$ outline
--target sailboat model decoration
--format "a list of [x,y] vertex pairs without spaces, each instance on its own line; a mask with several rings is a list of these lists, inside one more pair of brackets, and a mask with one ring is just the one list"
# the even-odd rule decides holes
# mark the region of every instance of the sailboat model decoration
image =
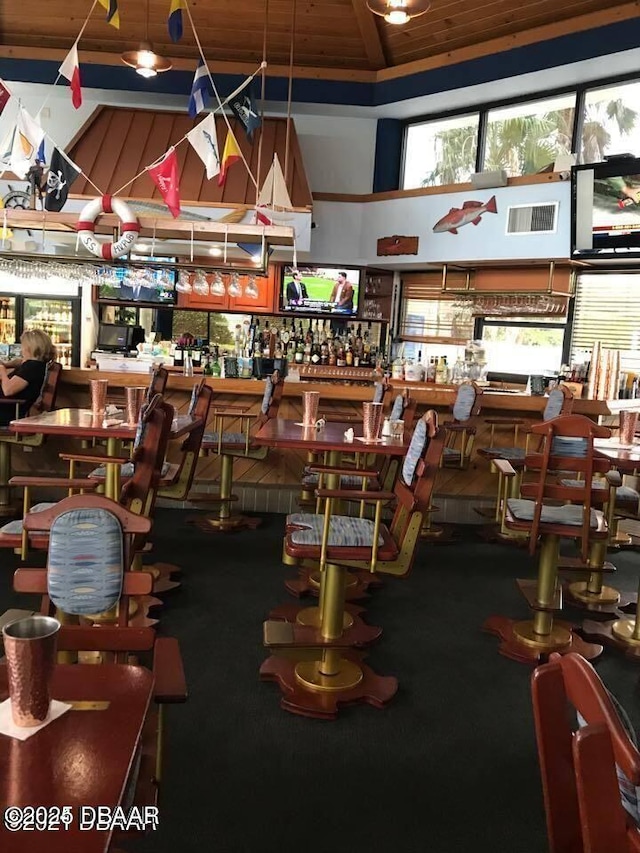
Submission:
[[274,159],[263,185],[259,193],[256,205],[256,221],[266,225],[287,223],[292,221],[294,209],[287,188],[283,172],[277,154],[274,154]]

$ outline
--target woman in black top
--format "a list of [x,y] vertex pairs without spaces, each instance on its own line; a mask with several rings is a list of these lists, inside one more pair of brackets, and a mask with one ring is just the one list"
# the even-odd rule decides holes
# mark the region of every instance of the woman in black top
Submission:
[[[49,335],[38,329],[26,330],[21,336],[22,362],[16,367],[0,364],[0,397],[24,400],[19,408],[18,417],[26,416],[29,410],[39,397],[45,378],[47,363],[55,357],[55,350]],[[15,407],[3,402],[0,406],[0,425],[6,425],[17,417]]]

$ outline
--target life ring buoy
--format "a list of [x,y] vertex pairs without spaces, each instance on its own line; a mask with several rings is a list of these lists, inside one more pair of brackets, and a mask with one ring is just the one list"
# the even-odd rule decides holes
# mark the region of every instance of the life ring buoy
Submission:
[[[111,196],[105,195],[88,203],[81,212],[76,228],[80,240],[85,248],[96,256],[105,260],[112,260],[129,253],[138,237],[140,226],[136,216],[124,201]],[[94,236],[96,220],[103,214],[115,213],[121,221],[122,234],[116,242],[108,243],[100,243]]]

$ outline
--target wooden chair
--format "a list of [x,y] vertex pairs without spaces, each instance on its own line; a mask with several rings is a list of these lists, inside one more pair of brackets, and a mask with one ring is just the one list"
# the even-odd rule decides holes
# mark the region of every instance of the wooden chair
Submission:
[[[509,479],[511,490],[510,497],[517,497],[524,468],[525,457],[530,450],[530,436],[534,425],[527,426],[522,419],[512,418],[485,418],[485,423],[491,425],[490,447],[477,448],[477,454],[490,462],[492,471],[497,472],[498,478],[495,508],[491,513],[495,523],[483,531],[484,537],[491,540],[496,538],[506,540],[520,538],[511,536],[500,523],[501,515],[501,502],[505,484],[500,467],[493,464],[495,459],[507,459],[516,472],[516,476]],[[570,414],[573,406],[573,394],[564,384],[550,391],[541,421],[546,422],[557,417]],[[514,441],[517,442],[519,431],[524,432],[526,436],[524,447],[519,445],[494,446],[494,430],[496,426],[504,427],[509,426],[515,428]],[[480,514],[484,515],[486,511],[479,509]],[[541,441],[538,441],[537,450],[541,445]]]
[[[379,708],[393,696],[398,682],[392,678],[379,678],[367,667],[354,660],[345,650],[369,643],[380,634],[380,629],[365,625],[343,600],[348,568],[405,577],[412,567],[425,512],[428,508],[444,440],[444,430],[438,429],[436,412],[429,411],[417,424],[398,479],[392,493],[367,491],[360,493],[341,490],[318,490],[318,496],[325,500],[325,514],[296,513],[287,518],[284,552],[289,562],[318,567],[323,577],[322,608],[301,608],[289,604],[272,612],[264,627],[264,645],[274,653],[261,667],[261,678],[279,682],[284,694],[282,707],[304,715],[334,718],[338,704],[364,700]],[[372,503],[376,507],[374,520],[333,515],[333,501],[355,497]],[[381,508],[391,499],[396,500],[396,510],[389,526],[382,523]],[[309,649],[315,650],[315,657],[309,661]]]
[[[589,567],[591,576],[587,586],[601,587],[608,532],[605,514],[596,507],[602,496],[592,486],[593,474],[598,473],[609,475],[609,461],[594,454],[593,438],[609,437],[611,431],[582,416],[567,415],[534,425],[531,432],[543,442],[541,450],[526,457],[525,464],[528,472],[537,473],[537,480],[521,484],[522,498],[507,497],[502,504],[502,522],[506,528],[526,535],[529,540],[529,553],[534,554],[540,536],[541,540],[537,581],[517,581],[534,612],[533,619],[514,621],[501,616],[489,617],[483,628],[501,637],[500,653],[522,662],[536,662],[553,651],[561,652],[576,651],[591,659],[601,653],[603,646],[586,643],[573,632],[573,626],[567,623],[554,622],[553,612],[562,609],[562,590],[558,583],[559,542],[563,538],[579,541],[581,563]],[[579,474],[581,486],[566,487],[556,478],[559,471]],[[495,463],[505,478],[516,477],[516,471],[507,460],[497,459]],[[594,600],[600,594],[594,590]]]
[[[245,527],[255,527],[260,523],[259,519],[232,513],[232,504],[237,498],[233,494],[233,463],[235,458],[265,459],[268,453],[268,448],[254,443],[253,436],[268,419],[277,417],[279,406],[283,391],[283,381],[277,372],[266,379],[264,393],[259,414],[242,412],[232,407],[224,410],[213,409],[215,431],[204,433],[201,446],[205,453],[213,452],[219,455],[221,464],[220,473],[220,488],[218,496],[206,495],[205,501],[219,503],[219,509],[216,517],[207,516],[194,519],[198,526],[207,531],[215,530],[222,532],[232,531]],[[241,432],[225,432],[225,423],[230,420],[240,420]]]
[[[174,413],[173,407],[163,401],[161,395],[156,395],[141,414],[141,424],[132,460],[122,457],[117,460],[123,463],[131,461],[133,465],[133,475],[123,483],[119,503],[132,512],[149,517],[152,513],[157,495],[161,472]],[[91,480],[85,477],[75,477],[75,465],[82,462],[95,465],[104,463],[106,457],[99,455],[64,453],[59,456],[72,464],[70,476],[57,478],[29,476],[11,478],[11,486],[24,488],[23,517],[51,508],[54,504],[44,503],[31,507],[31,488],[57,488],[90,491],[95,490],[100,484],[99,480]],[[40,534],[29,535],[23,520],[16,520],[0,528],[0,546],[21,550],[22,558],[26,558],[27,548],[46,549],[48,545],[48,538]]]
[[[153,653],[154,705],[150,708],[145,724],[138,758],[140,766],[130,784],[134,804],[155,805],[161,776],[163,705],[184,702],[188,696],[178,641],[169,637],[157,638],[151,627],[136,628],[130,625],[129,598],[151,593],[152,577],[147,572],[130,570],[134,554],[152,526],[150,519],[131,512],[118,503],[97,495],[75,495],[61,501],[49,510],[30,514],[24,521],[29,534],[48,537],[49,544],[46,569],[19,568],[14,575],[14,587],[17,592],[40,594],[41,600],[40,613],[55,616],[63,623],[57,647],[65,658],[81,652],[95,662],[97,653],[103,662],[126,665],[130,654]],[[95,625],[91,616],[105,611],[114,613],[113,623]]]
[[[7,427],[0,427],[0,517],[4,515],[14,515],[15,511],[11,501],[11,491],[9,483],[11,476],[11,446],[16,445],[26,447],[40,447],[44,442],[45,436],[41,434],[30,436],[19,436]],[[44,380],[39,397],[31,408],[28,414],[34,415],[55,410],[55,406],[59,381],[62,369],[61,363],[54,361],[49,361],[46,367]],[[21,399],[0,397],[0,406],[15,407],[15,420],[23,416],[22,407],[25,401]]]
[[553,654],[549,662],[535,669],[532,678],[533,710],[544,801],[549,849],[553,853],[640,853],[640,842],[638,797],[640,782],[640,754],[633,729],[624,711],[607,689],[592,666],[578,654],[570,653],[563,656]]
[[474,382],[465,382],[459,386],[452,409],[453,421],[444,421],[443,426],[447,433],[446,441],[441,462],[441,467],[454,467],[462,469],[467,467],[471,458],[476,431],[475,422],[480,413],[482,405],[482,389]]

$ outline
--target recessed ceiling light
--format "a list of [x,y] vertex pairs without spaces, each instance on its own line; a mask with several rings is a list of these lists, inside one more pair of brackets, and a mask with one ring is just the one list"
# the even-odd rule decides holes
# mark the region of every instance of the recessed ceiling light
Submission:
[[212,246],[209,250],[209,252],[212,256],[216,256],[217,257],[222,256],[223,252],[222,249],[216,246]]
[[134,251],[139,252],[146,252],[150,251],[150,247],[146,244],[142,243],[135,243],[133,249],[134,247]]

